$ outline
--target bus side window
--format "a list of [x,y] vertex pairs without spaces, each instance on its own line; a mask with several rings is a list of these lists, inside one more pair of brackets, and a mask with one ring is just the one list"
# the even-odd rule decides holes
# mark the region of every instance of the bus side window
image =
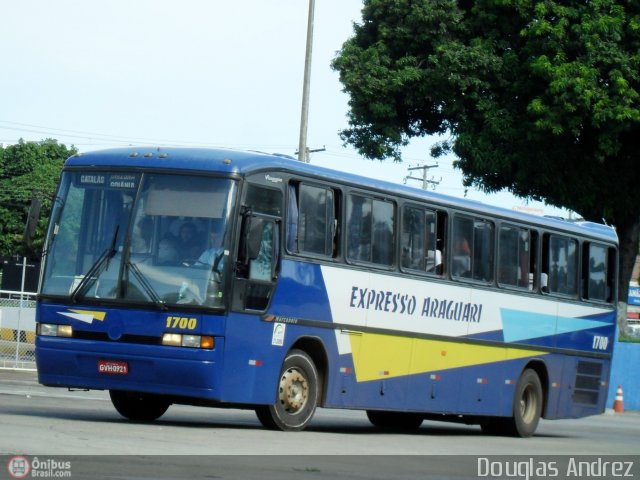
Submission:
[[478,280],[484,282],[489,282],[493,281],[494,238],[494,228],[492,223],[482,220],[475,220],[474,225],[473,251],[472,274],[473,280]]
[[442,236],[446,227],[446,217],[444,213],[413,206],[405,206],[403,209],[401,239],[401,265],[403,269],[429,273],[441,275],[443,270],[442,266],[443,260],[443,248],[444,240]]
[[280,217],[282,214],[282,193],[280,190],[272,188],[267,188],[262,186],[250,184],[248,187],[244,203],[253,212],[266,214],[276,217]]
[[453,246],[451,258],[451,273],[453,277],[463,278],[467,278],[471,277],[471,271],[472,267],[471,262],[471,253],[473,234],[473,219],[456,216],[453,223]]
[[475,219],[456,215],[453,226],[453,250],[451,260],[451,270],[453,278],[468,278],[487,283],[493,281],[494,233],[494,228],[492,223],[482,219]]
[[395,248],[394,236],[395,226],[395,211],[394,204],[389,201],[375,199],[354,194],[349,196],[349,200],[347,204],[347,259],[355,261],[364,262],[387,266],[393,265]]
[[524,228],[508,225],[502,225],[499,231],[498,270],[498,281],[499,285],[513,287],[532,291],[534,287],[534,278],[536,233]]
[[371,260],[375,263],[383,265],[392,265],[394,262],[395,245],[394,238],[395,224],[393,203],[384,201],[373,200],[373,229],[372,256]]
[[367,198],[355,195],[350,195],[347,207],[347,256],[349,260],[364,261],[370,261],[371,255],[372,200]]
[[401,244],[401,266],[406,269],[422,271],[424,267],[426,251],[426,240],[425,236],[426,228],[426,218],[424,210],[420,208],[405,206],[402,213],[402,228],[400,240]]
[[337,227],[339,222],[337,217],[338,209],[338,196],[333,189],[301,183],[297,184],[291,183],[289,187],[289,194],[287,232],[287,248],[288,252],[336,257],[338,252],[338,232]]
[[615,251],[604,246],[592,243],[585,243],[583,247],[583,298],[591,300],[606,302],[612,302],[613,289],[614,281],[612,271],[612,266],[615,261]]
[[553,235],[545,235],[543,248],[544,254],[543,274],[542,281],[546,278],[548,282],[548,292],[557,294],[573,296],[577,295],[577,268],[578,262],[577,241],[568,237]]

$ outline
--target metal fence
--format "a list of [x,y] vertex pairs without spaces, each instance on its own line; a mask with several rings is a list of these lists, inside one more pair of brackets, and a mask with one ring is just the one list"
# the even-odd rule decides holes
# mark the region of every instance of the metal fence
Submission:
[[25,369],[35,369],[35,293],[15,291],[0,290],[0,368]]

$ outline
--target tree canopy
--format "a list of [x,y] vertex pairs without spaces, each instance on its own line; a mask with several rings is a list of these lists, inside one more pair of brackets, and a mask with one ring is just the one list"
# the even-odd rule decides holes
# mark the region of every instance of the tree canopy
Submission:
[[[53,139],[47,139],[39,142],[27,142],[20,140],[18,144],[0,147],[0,256],[8,256],[18,253],[33,257],[37,256],[37,250],[41,247],[52,200],[63,164],[66,159],[78,151],[73,147],[69,148]],[[35,196],[42,200],[42,210],[33,251],[26,251],[21,243],[31,198]]]
[[[634,164],[640,132],[640,2],[620,0],[561,1],[490,0],[364,0],[362,23],[354,25],[354,35],[346,41],[333,63],[350,98],[349,127],[341,133],[344,140],[370,159],[401,159],[400,149],[413,137],[438,134],[445,138],[432,149],[433,156],[454,152],[466,186],[476,186],[488,193],[506,189],[521,197],[537,199],[559,207],[566,207],[590,220],[605,221],[617,227],[622,253],[621,281],[628,282],[638,247],[640,208],[640,169]],[[621,299],[627,300],[626,288],[620,288]]]

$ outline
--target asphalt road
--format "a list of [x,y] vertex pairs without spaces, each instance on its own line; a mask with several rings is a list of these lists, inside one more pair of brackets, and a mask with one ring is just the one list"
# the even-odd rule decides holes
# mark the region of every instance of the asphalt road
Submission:
[[[29,458],[69,458],[74,466],[73,478],[120,478],[308,478],[314,480],[329,478],[479,478],[479,457],[517,455],[520,460],[580,456],[589,459],[612,455],[630,455],[636,469],[636,477],[640,476],[640,416],[637,412],[613,413],[577,420],[542,421],[535,436],[527,440],[483,435],[478,427],[425,421],[418,432],[411,434],[381,432],[370,425],[363,412],[319,409],[307,431],[293,433],[274,432],[263,429],[252,411],[216,409],[173,405],[160,420],[150,424],[130,422],[119,416],[112,406],[105,391],[77,392],[39,386],[34,372],[0,370],[0,456],[9,459],[18,454]],[[102,472],[108,476],[98,477],[95,472]],[[124,473],[114,474],[115,469],[122,469]],[[0,469],[0,480],[5,471]]]

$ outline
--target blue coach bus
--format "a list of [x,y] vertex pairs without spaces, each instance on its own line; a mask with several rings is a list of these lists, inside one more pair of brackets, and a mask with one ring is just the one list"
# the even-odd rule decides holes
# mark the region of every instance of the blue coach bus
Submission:
[[36,354],[39,382],[46,386],[108,390],[115,409],[130,420],[157,420],[172,403],[255,409],[261,424],[270,429],[301,430],[309,424],[317,407],[362,409],[377,428],[417,429],[426,418],[479,424],[486,433],[531,436],[542,418],[574,418],[600,413],[605,407],[616,320],[617,236],[609,226],[542,218],[308,165],[282,156],[229,150],[128,148],[93,152],[70,157],[65,164],[48,227],[37,308]]

